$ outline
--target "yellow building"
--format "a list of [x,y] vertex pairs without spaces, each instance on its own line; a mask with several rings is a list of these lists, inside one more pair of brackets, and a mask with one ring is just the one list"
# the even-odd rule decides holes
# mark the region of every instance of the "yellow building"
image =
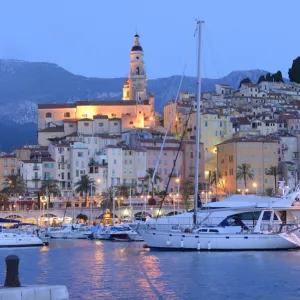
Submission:
[[[154,107],[155,101],[154,96],[146,92],[146,85],[147,79],[144,64],[144,53],[139,41],[139,37],[136,33],[134,37],[134,42],[130,52],[130,69],[128,77],[125,82],[123,88],[123,100],[79,101],[75,103],[57,104],[38,104],[38,121],[39,139],[45,144],[46,139],[63,136],[65,133],[64,122],[77,121],[83,119],[95,119],[95,116],[104,116],[111,120],[117,118],[121,120],[122,128],[134,128],[155,127],[155,116]],[[62,126],[62,128],[56,128],[58,126]],[[56,127],[53,129],[48,127]]]
[[227,140],[217,145],[217,158],[218,168],[222,176],[222,181],[226,190],[230,193],[233,193],[245,191],[244,180],[236,180],[237,167],[244,163],[250,164],[254,175],[254,179],[247,182],[247,188],[249,193],[264,193],[269,188],[274,188],[274,177],[272,176],[266,175],[266,171],[272,166],[278,166],[278,154],[280,147],[280,141],[275,138],[268,138],[260,136],[261,137],[250,137],[252,138],[243,137]]
[[0,156],[0,190],[2,190],[4,186],[5,179],[9,176],[18,174],[17,161],[16,157],[13,155],[3,155],[5,156]]

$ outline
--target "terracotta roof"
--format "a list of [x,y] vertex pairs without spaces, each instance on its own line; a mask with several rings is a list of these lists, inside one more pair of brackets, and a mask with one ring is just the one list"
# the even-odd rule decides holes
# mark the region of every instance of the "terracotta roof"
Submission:
[[63,119],[64,123],[76,123],[78,120],[79,119]]
[[108,119],[108,116],[106,115],[94,115],[93,118],[96,119]]
[[248,142],[246,143],[253,142],[258,142],[263,143],[261,142],[274,143],[278,143],[279,138],[268,136],[260,136],[256,137],[242,137],[229,139],[217,145],[217,146],[220,145],[232,143],[239,143]]
[[52,104],[38,104],[38,109],[42,109],[55,108],[76,108],[76,104],[74,103],[69,103],[63,104],[65,103],[58,104],[54,104],[54,103]]
[[78,119],[78,123],[80,121],[94,121],[92,119],[86,118],[81,118],[83,119]]
[[39,130],[39,132],[64,132],[64,127],[62,126],[58,126],[54,127],[47,127],[43,129]]

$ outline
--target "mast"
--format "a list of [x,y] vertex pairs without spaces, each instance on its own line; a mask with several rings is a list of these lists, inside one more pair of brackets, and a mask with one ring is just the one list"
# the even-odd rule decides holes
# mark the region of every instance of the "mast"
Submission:
[[198,191],[199,171],[199,167],[200,145],[200,114],[201,92],[201,53],[202,49],[201,44],[201,35],[202,25],[205,21],[197,21],[198,39],[198,51],[197,64],[198,62],[197,69],[197,99],[196,120],[196,138],[195,169],[195,176],[194,183],[195,181],[194,190],[194,209],[193,222],[195,226],[197,223],[197,217],[198,195]]

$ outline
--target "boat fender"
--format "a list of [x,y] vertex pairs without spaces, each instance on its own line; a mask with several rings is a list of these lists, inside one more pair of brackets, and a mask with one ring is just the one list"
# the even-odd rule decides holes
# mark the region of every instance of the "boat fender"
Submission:
[[201,248],[200,241],[198,241],[197,246],[197,250],[200,250]]
[[171,241],[169,239],[166,241],[166,245],[169,246],[171,245]]
[[181,239],[181,244],[180,242],[181,248],[183,248],[184,244],[183,243],[183,239]]
[[208,250],[212,249],[211,248],[211,242],[209,240],[208,245]]

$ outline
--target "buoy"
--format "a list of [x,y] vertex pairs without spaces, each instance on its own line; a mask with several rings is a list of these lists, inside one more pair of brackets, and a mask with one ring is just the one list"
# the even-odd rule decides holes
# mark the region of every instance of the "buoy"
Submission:
[[183,243],[183,239],[181,239],[181,247],[182,249],[184,244]]
[[167,246],[170,246],[171,245],[171,241],[168,239],[166,242]]
[[201,248],[200,242],[198,240],[197,246],[197,250],[200,250]]
[[211,242],[209,240],[208,245],[208,250],[212,249],[211,248]]

